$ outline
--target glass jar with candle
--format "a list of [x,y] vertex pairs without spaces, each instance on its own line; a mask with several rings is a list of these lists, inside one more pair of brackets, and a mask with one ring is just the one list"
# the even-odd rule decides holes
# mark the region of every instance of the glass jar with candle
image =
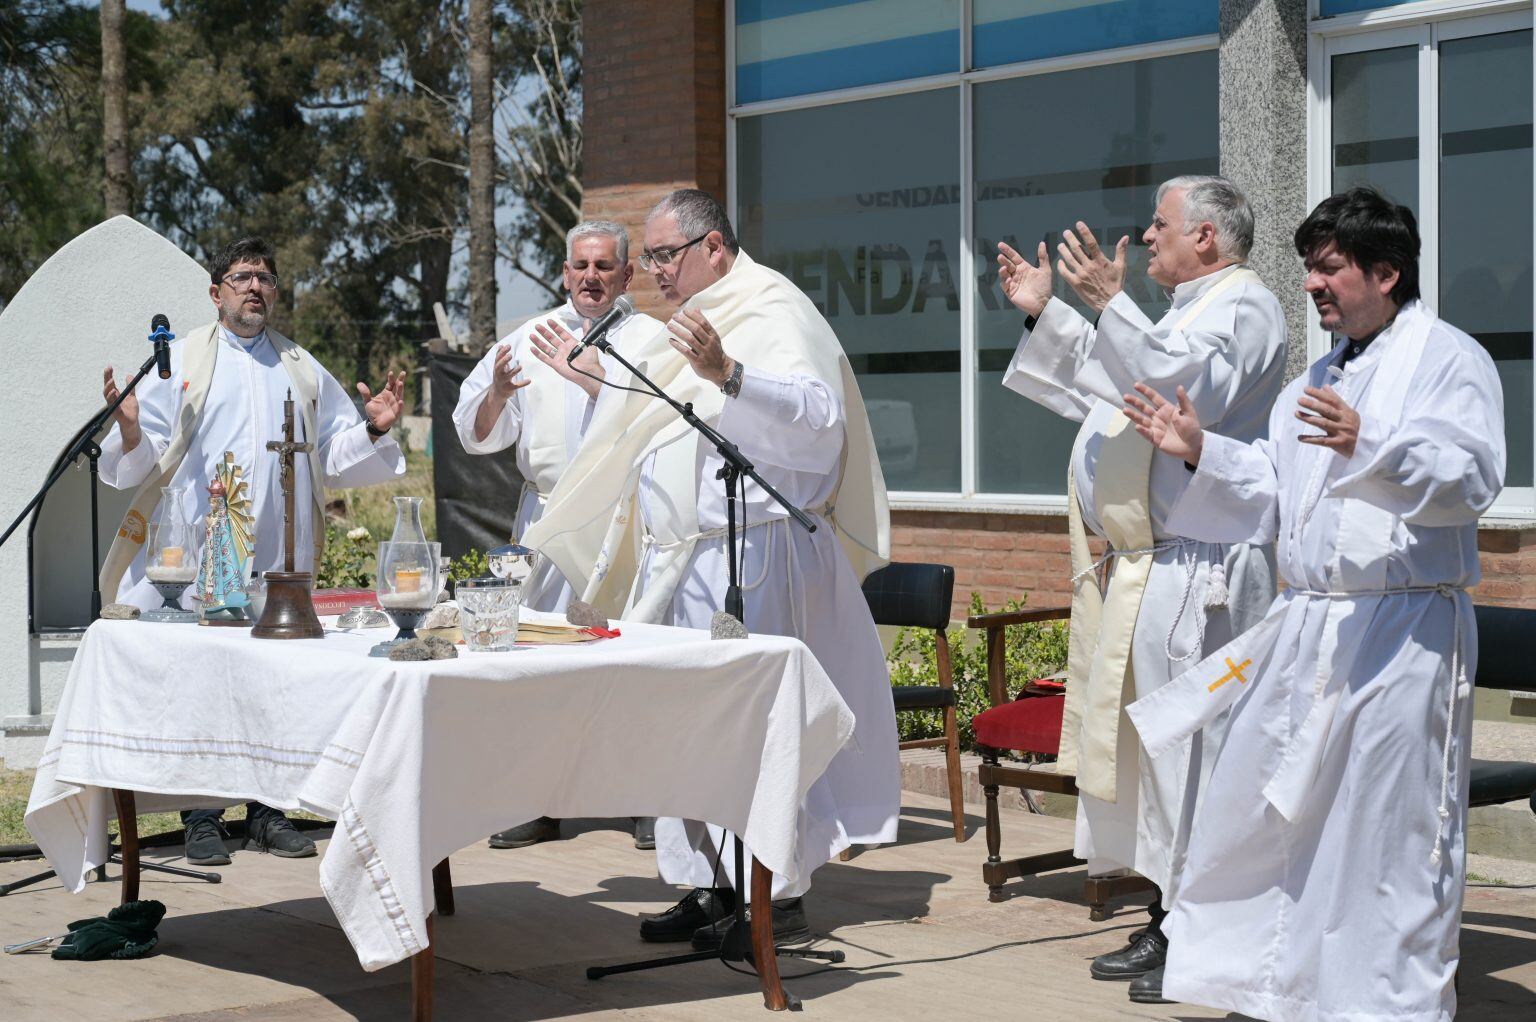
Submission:
[[376,588],[378,602],[399,629],[394,641],[374,646],[373,655],[386,655],[390,646],[416,637],[415,628],[436,603],[440,584],[440,544],[424,542],[389,542],[380,545],[377,559]]
[[164,601],[164,606],[145,613],[141,620],[168,622],[186,622],[196,620],[196,613],[180,609],[180,600],[184,592],[196,579],[199,567],[200,529],[195,529],[185,513],[190,486],[163,487],[159,518],[149,528],[145,557],[145,575]]

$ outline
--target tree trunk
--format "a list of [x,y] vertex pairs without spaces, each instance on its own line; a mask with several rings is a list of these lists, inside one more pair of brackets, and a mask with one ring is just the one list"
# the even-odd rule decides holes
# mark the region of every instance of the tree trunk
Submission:
[[124,32],[125,0],[100,0],[103,112],[103,148],[105,160],[104,197],[107,217],[130,213],[132,201],[127,136],[127,94]]
[[469,260],[470,338],[474,350],[484,352],[495,342],[496,308],[495,245],[495,158],[493,128],[493,108],[492,31],[491,0],[469,0],[468,21],[471,106],[469,142]]

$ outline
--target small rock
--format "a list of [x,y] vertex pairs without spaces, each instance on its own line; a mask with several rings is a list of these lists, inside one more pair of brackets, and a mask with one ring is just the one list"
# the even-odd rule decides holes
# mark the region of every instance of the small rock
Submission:
[[416,628],[425,630],[455,627],[459,625],[459,609],[456,602],[448,601],[436,605]]
[[609,620],[594,607],[590,604],[580,600],[572,600],[568,605],[566,617],[569,624],[580,627],[596,627],[605,629],[609,627]]
[[100,613],[100,618],[107,620],[135,620],[141,616],[141,609],[133,605],[122,603],[112,603],[103,607]]
[[433,651],[428,644],[428,640],[418,639],[406,640],[389,650],[389,659],[393,661],[426,661],[434,659]]
[[749,637],[749,633],[743,623],[734,616],[724,611],[718,611],[712,616],[710,631],[712,639],[744,639]]
[[431,654],[430,658],[435,660],[454,659],[460,656],[457,647],[446,639],[439,636],[429,636],[422,640]]

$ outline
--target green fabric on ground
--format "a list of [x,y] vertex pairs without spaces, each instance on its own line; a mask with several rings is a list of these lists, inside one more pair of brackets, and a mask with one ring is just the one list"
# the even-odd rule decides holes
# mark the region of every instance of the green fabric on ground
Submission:
[[106,959],[128,959],[144,957],[157,945],[158,939],[156,928],[167,911],[163,903],[153,900],[131,902],[114,908],[106,917],[94,917],[69,923],[69,934],[62,945],[52,952],[53,959],[86,961]]

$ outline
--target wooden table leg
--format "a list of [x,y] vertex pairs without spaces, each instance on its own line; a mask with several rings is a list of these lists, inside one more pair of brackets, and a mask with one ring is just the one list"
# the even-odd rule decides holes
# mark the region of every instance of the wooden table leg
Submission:
[[773,874],[754,855],[752,867],[751,894],[751,928],[754,966],[759,976],[766,1009],[774,1011],[786,1010],[788,1002],[780,977],[772,929],[771,899]]
[[121,904],[139,900],[140,863],[140,852],[134,791],[111,789],[119,821],[122,867]]
[[433,869],[432,875],[434,896],[437,914],[443,916],[451,916],[455,914],[454,894],[451,875],[449,859],[445,857]]
[[427,915],[426,926],[428,946],[411,957],[412,1005],[412,1022],[432,1022],[435,985],[435,913]]

